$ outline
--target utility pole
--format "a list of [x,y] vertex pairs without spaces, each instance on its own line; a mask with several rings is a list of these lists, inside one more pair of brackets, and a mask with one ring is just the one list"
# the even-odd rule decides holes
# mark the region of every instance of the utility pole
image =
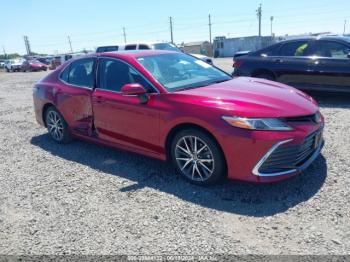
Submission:
[[70,36],[68,36],[68,40],[70,47],[70,52],[73,53],[72,45],[71,41]]
[[209,41],[211,45],[212,43],[212,25],[211,20],[211,16],[209,13],[209,25],[208,23],[209,27],[209,35],[210,41]]
[[30,44],[28,38],[28,36],[23,36],[24,40],[27,53],[27,55],[31,55],[32,52],[31,51]]
[[270,17],[271,25],[271,37],[273,37],[273,23],[274,17],[272,16]]
[[261,3],[259,7],[256,11],[259,22],[259,37],[261,37],[261,27],[262,11],[262,5]]
[[171,43],[174,43],[173,34],[173,24],[172,17],[169,17],[170,28],[171,38]]
[[126,43],[127,42],[126,37],[126,32],[125,27],[123,27],[123,31],[124,43]]
[[4,45],[2,47],[5,59],[7,58],[7,56]]
[[345,35],[346,31],[347,20],[344,21],[344,26],[343,35]]

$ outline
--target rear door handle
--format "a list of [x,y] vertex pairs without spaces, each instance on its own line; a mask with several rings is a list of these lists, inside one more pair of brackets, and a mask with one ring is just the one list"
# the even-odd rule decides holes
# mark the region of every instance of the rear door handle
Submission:
[[275,59],[274,62],[278,63],[282,63],[284,61],[281,59]]

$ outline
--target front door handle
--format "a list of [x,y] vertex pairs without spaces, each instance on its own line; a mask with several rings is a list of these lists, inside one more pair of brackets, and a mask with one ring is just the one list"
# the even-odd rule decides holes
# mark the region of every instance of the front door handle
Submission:
[[274,62],[278,63],[282,63],[284,61],[281,59],[275,59]]

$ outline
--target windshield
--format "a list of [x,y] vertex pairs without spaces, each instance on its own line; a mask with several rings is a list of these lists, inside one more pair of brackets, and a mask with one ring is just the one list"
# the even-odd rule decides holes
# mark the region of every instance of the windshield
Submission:
[[150,56],[136,58],[144,68],[170,92],[173,92],[188,89],[211,85],[212,84],[227,81],[233,79],[229,75],[210,65],[203,61],[182,53],[174,53],[170,54],[165,54]]
[[173,44],[169,43],[156,43],[158,44],[154,44],[153,46],[155,50],[165,50],[172,51],[181,52],[181,50]]

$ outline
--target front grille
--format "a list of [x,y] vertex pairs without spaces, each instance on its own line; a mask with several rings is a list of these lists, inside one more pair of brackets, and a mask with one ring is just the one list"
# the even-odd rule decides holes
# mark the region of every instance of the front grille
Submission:
[[304,116],[292,117],[288,117],[284,119],[288,122],[308,122],[317,123],[317,115],[315,114],[311,115]]
[[317,149],[315,146],[316,140],[319,140],[322,131],[320,130],[311,134],[305,138],[302,144],[289,146],[282,146],[276,149],[265,161],[261,166],[259,170],[260,173],[272,173],[281,172],[297,168],[305,163],[312,155]]

